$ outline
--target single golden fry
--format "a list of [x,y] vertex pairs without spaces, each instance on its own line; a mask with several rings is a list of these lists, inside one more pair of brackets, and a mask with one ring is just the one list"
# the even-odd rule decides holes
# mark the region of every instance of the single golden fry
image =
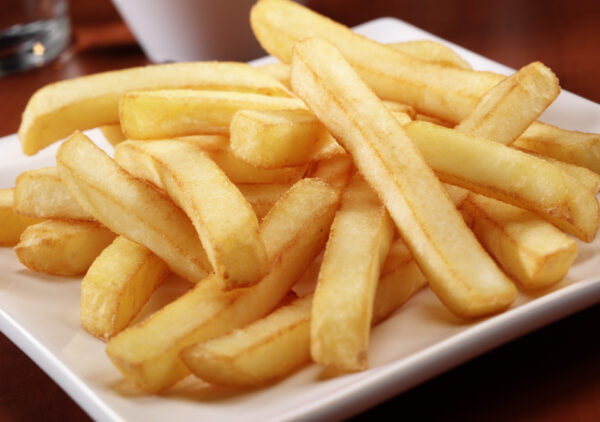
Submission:
[[395,101],[415,107],[420,112],[438,117],[455,123],[461,121],[474,108],[480,97],[506,77],[489,72],[479,72],[425,62],[395,49],[368,39],[353,32],[348,28],[293,2],[281,0],[261,0],[251,10],[251,24],[256,37],[267,52],[286,63],[291,63],[293,46],[298,42],[309,37],[318,37],[326,39],[336,46],[375,93],[383,99]]
[[560,281],[567,273],[577,255],[577,243],[552,225],[530,212],[496,200],[479,195],[471,193],[461,206],[473,219],[472,229],[475,234],[482,244],[508,274],[515,278],[524,287],[528,289],[539,289],[547,287]]
[[368,349],[373,303],[381,266],[388,253],[394,233],[394,225],[387,212],[373,191],[360,175],[356,174],[344,191],[340,209],[336,214],[330,233],[319,275],[313,302],[311,328],[311,355],[314,361],[322,365],[344,371],[356,371],[368,368]]
[[237,183],[292,183],[297,181],[304,176],[308,168],[307,164],[291,167],[287,167],[268,169],[253,166],[237,158],[232,152],[211,152],[210,156],[226,174],[232,182]]
[[[222,281],[224,289],[246,287],[257,282],[266,271],[267,259],[264,246],[260,237],[258,220],[251,206],[239,190],[213,160],[196,144],[184,141],[168,140],[149,142],[129,142],[119,145],[118,149],[128,148],[130,156],[136,154],[135,160],[145,162],[149,167],[148,172],[157,176],[160,182],[158,186],[162,187],[173,201],[188,215],[194,225],[214,271]],[[120,154],[116,154],[116,163],[121,164],[119,160]]]
[[18,243],[22,232],[30,225],[41,222],[40,219],[28,217],[16,212],[14,206],[14,189],[10,188],[5,189],[0,189],[0,246],[13,246]]
[[169,138],[193,135],[212,134],[229,134],[229,128],[231,120],[235,112],[243,109],[256,110],[266,110],[305,109],[304,103],[295,98],[270,96],[260,94],[225,91],[181,90],[172,90],[137,91],[124,94],[121,98],[119,109],[121,126],[126,138],[139,140]]
[[508,146],[531,125],[552,102],[558,95],[560,91],[558,80],[551,70],[538,61],[524,67],[492,88],[482,97],[472,112],[456,126],[456,130],[470,135],[482,137]]
[[425,122],[411,122],[405,129],[426,160],[442,181],[461,186],[467,189],[537,213],[560,228],[588,243],[594,239],[600,223],[600,210],[595,196],[585,187],[550,163],[509,147],[485,139],[463,134],[457,131]]
[[243,110],[236,113],[231,120],[230,133],[230,141],[233,154],[238,158],[253,166],[265,168],[275,168],[297,166],[311,161],[315,161],[346,153],[343,149],[314,117],[310,112],[301,110],[295,111],[259,111]]
[[257,68],[269,76],[277,80],[289,89],[291,89],[290,83],[289,79],[290,73],[289,65],[284,63],[278,62],[276,63],[271,63],[263,65]]
[[538,122],[534,122],[512,145],[526,151],[535,153],[569,163],[585,167],[597,173],[600,173],[600,134],[592,133],[587,133],[564,130],[548,124]]
[[326,240],[328,229],[338,204],[339,196],[335,191],[319,180],[304,179],[293,186],[275,205],[263,220],[261,227],[261,235],[266,246],[271,267],[269,273],[257,284],[249,288],[223,291],[217,276],[212,275],[193,289],[159,311],[141,324],[128,328],[110,340],[107,346],[107,355],[125,376],[145,391],[154,392],[165,390],[190,372],[178,355],[185,348],[224,334],[259,319],[277,306],[304,270],[321,250]]
[[453,313],[468,319],[501,311],[508,307],[516,297],[516,289],[482,248],[464,222],[431,169],[427,165],[398,122],[377,97],[364,83],[333,45],[323,40],[315,38],[296,43],[291,78],[293,88],[334,136],[351,154],[357,167],[382,200],[434,291]]
[[168,198],[142,181],[136,179],[120,167],[107,155],[81,133],[75,133],[70,139],[62,144],[57,154],[57,167],[62,180],[82,207],[114,232],[145,246],[164,260],[172,271],[193,282],[199,282],[211,271],[211,267],[194,227],[186,215]]
[[48,220],[27,227],[23,233],[19,242],[14,249],[19,261],[28,268],[34,271],[53,275],[72,276],[80,275],[86,272],[94,260],[115,238],[115,234],[105,227],[95,222],[91,222],[67,220]]
[[81,320],[83,328],[95,336],[106,340],[124,329],[138,313],[154,291],[165,279],[169,273],[167,265],[147,248],[118,235],[111,244],[103,250],[90,267],[82,281],[81,292]]
[[93,216],[82,208],[69,191],[66,186],[59,177],[56,167],[48,167],[39,169],[26,171],[20,174],[16,180],[14,194],[14,203],[15,211],[20,214],[31,217],[47,219],[63,219],[86,220],[90,221],[94,220]]
[[25,154],[31,155],[50,144],[71,135],[75,130],[83,130],[119,122],[118,106],[121,95],[129,91],[154,89],[181,88],[208,89],[263,93],[263,94],[289,96],[289,92],[282,84],[253,67],[242,63],[212,62],[193,62],[155,65],[107,72],[65,80],[44,86],[33,95],[26,106],[18,133]]

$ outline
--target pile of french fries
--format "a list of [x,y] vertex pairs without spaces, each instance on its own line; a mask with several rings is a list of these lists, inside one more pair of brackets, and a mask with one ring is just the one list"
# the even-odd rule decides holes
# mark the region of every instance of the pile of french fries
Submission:
[[[363,38],[341,25],[287,0],[260,0],[251,11],[251,23],[259,42],[281,62],[256,68],[242,63],[176,63],[110,72],[56,83],[39,90],[29,101],[18,133],[26,155],[68,136],[57,152],[57,167],[23,172],[13,188],[0,192],[0,236],[2,244],[14,244],[19,261],[34,271],[62,275],[82,275],[81,319],[84,329],[107,342],[106,353],[123,375],[149,394],[163,391],[191,373],[210,383],[232,387],[254,387],[274,381],[310,361],[342,373],[367,369],[370,327],[394,312],[416,292],[427,285],[450,312],[468,321],[502,312],[511,306],[519,289],[545,289],[563,279],[577,256],[577,240],[593,242],[599,226],[600,144],[598,135],[568,131],[535,121],[561,90],[555,75],[541,63],[531,63],[509,77],[474,70],[451,49],[430,41],[385,45]],[[173,274],[194,283],[190,290],[137,325],[130,325],[157,287]],[[80,131],[99,127],[115,148],[111,158]],[[294,285],[307,273],[319,274],[308,294],[295,295]]]

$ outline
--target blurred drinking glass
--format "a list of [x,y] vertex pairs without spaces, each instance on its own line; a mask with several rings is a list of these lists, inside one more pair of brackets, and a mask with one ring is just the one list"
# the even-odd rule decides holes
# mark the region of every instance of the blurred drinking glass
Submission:
[[70,25],[67,0],[2,0],[2,12],[0,12],[0,76],[16,71],[41,66],[55,59],[67,46],[70,40]]

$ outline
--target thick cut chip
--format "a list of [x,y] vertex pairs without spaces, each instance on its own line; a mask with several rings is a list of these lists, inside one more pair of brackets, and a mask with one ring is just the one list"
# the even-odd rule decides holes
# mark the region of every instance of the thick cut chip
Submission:
[[315,179],[304,179],[293,186],[275,205],[263,220],[261,227],[261,235],[266,246],[271,267],[269,273],[257,284],[249,288],[223,291],[217,276],[213,275],[142,323],[127,329],[111,339],[107,346],[107,353],[113,362],[125,376],[145,391],[154,392],[165,390],[190,373],[178,355],[184,348],[225,334],[259,319],[277,306],[313,259],[322,249],[339,200],[339,195],[323,182]]
[[[309,294],[275,311],[264,318],[224,336],[200,344],[184,351],[183,358],[195,375],[210,383],[236,388],[261,386],[287,375],[310,360],[310,338],[311,304],[312,295]],[[392,259],[397,262],[393,270],[380,279],[377,286],[373,308],[372,325],[379,323],[395,311],[426,284],[425,278],[405,247],[403,253],[395,253]]]
[[57,154],[57,165],[60,177],[81,206],[98,220],[116,233],[145,246],[165,261],[172,271],[192,282],[202,281],[212,269],[193,225],[185,213],[168,198],[146,183],[136,179],[120,167],[106,154],[81,133],[76,133],[69,140],[62,144]]
[[326,41],[315,38],[296,43],[292,68],[292,87],[334,136],[351,154],[357,167],[385,205],[418,263],[428,279],[432,289],[454,314],[467,318],[477,317],[505,310],[516,298],[516,289],[482,248],[464,222],[433,172],[428,166],[399,123],[377,97],[364,83],[335,47]]
[[155,65],[101,73],[62,81],[44,86],[33,95],[26,106],[18,133],[25,154],[31,155],[50,144],[71,135],[75,130],[83,130],[119,122],[118,107],[120,97],[126,92],[134,90],[185,88],[239,91],[288,96],[289,92],[282,84],[252,66],[240,63],[214,62],[196,62]]
[[78,220],[94,220],[93,216],[81,207],[67,188],[60,178],[56,167],[50,167],[33,170],[25,171],[18,176],[15,184],[14,203],[15,211],[22,215],[39,218],[73,219]]
[[585,167],[569,163],[535,153],[526,151],[528,153],[551,163],[557,167],[566,174],[577,180],[581,184],[587,188],[591,192],[595,195],[600,191],[600,174],[593,171]]
[[83,328],[95,336],[104,339],[108,339],[124,329],[137,314],[150,297],[159,284],[163,282],[169,273],[167,265],[147,248],[119,235],[93,262],[82,281],[81,292],[81,320]]
[[[264,246],[260,237],[258,220],[251,206],[239,190],[213,160],[196,144],[183,141],[168,140],[149,142],[129,142],[121,144],[117,149],[128,148],[130,157],[135,154],[134,160],[145,162],[150,167],[149,172],[157,176],[160,182],[158,185],[164,189],[172,200],[189,216],[197,231],[214,271],[223,282],[223,288],[227,289],[248,286],[259,280],[266,270],[267,260]],[[121,165],[118,154],[115,160]]]
[[19,241],[21,234],[29,225],[41,222],[40,219],[28,217],[16,212],[14,205],[14,189],[10,188],[0,189],[0,246],[11,246],[16,245]]
[[257,167],[272,168],[296,166],[311,161],[315,161],[346,153],[309,111],[274,111],[268,112],[243,110],[236,113],[231,121],[230,132],[231,149],[234,155],[244,161]]
[[34,271],[53,275],[70,276],[80,275],[86,272],[94,260],[115,238],[115,234],[105,227],[95,222],[90,222],[67,220],[48,220],[30,226],[24,231],[19,242],[15,247],[15,253],[22,264]]
[[467,134],[483,137],[506,145],[510,144],[530,126],[552,102],[558,95],[560,91],[558,80],[551,70],[538,61],[524,67],[488,91],[480,100],[470,114],[457,125],[454,129]]
[[373,41],[354,33],[348,28],[291,1],[273,0],[264,0],[257,3],[251,11],[251,22],[254,33],[264,49],[285,63],[290,63],[292,59],[292,49],[298,41],[312,37],[318,37],[326,39],[336,46],[364,80],[382,99],[396,101],[412,106],[421,112],[439,117],[454,122],[459,122],[474,108],[480,97],[506,77],[489,72],[479,72],[451,67],[425,62],[388,46]]
[[534,122],[512,145],[527,151],[550,157],[565,162],[585,167],[597,173],[600,173],[600,134],[592,133],[587,133],[564,130],[548,124],[538,122]]
[[233,183],[292,183],[297,181],[304,176],[308,168],[307,164],[291,167],[287,167],[268,169],[253,166],[239,159],[232,153],[228,151],[222,151],[218,152],[211,152],[210,156],[221,168]]
[[231,120],[235,112],[243,109],[256,110],[267,110],[306,109],[305,105],[298,98],[278,97],[259,94],[221,91],[187,90],[175,90],[136,91],[127,93],[122,96],[120,103],[120,121],[123,131],[127,138],[139,140],[169,138],[192,135],[211,134],[229,134],[229,128]]
[[561,280],[567,273],[577,254],[577,243],[552,225],[530,212],[493,199],[471,193],[461,206],[472,218],[472,229],[475,234],[482,244],[499,263],[506,272],[520,282],[522,286],[528,289],[538,289],[547,287]]
[[343,371],[354,371],[368,368],[368,348],[374,297],[381,266],[388,253],[394,233],[394,225],[387,212],[373,191],[360,175],[356,174],[343,193],[341,206],[336,215],[331,229],[319,275],[313,303],[311,327],[311,355],[314,361],[328,367]]
[[426,160],[442,181],[461,186],[467,189],[537,213],[560,228],[588,243],[594,239],[600,223],[600,210],[595,196],[582,185],[549,162],[489,140],[464,134],[457,131],[425,122],[411,122],[405,129]]

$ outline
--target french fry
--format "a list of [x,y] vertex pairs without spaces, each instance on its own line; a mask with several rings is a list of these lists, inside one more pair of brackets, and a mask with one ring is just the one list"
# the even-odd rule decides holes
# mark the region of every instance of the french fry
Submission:
[[380,272],[380,268],[388,253],[394,232],[394,225],[387,212],[373,191],[360,175],[356,174],[344,191],[340,209],[334,218],[320,271],[313,301],[311,327],[311,355],[314,361],[328,367],[347,372],[366,369],[368,365],[368,347],[375,292]]
[[289,78],[290,73],[289,65],[279,62],[276,63],[271,63],[260,66],[259,69],[260,70],[271,77],[277,80],[285,86],[291,90]]
[[56,167],[48,167],[39,169],[26,171],[20,174],[17,178],[15,183],[14,198],[14,207],[16,212],[26,216],[45,219],[69,219],[94,221],[93,216],[82,208],[69,191],[66,186],[61,180],[58,174]]
[[178,354],[185,348],[221,335],[248,324],[270,312],[288,292],[307,266],[322,249],[339,200],[339,195],[322,181],[306,179],[297,183],[280,199],[263,220],[261,227],[261,236],[265,245],[271,266],[269,273],[257,284],[249,288],[223,291],[217,276],[212,275],[193,289],[162,309],[140,324],[126,329],[108,342],[106,351],[112,361],[125,376],[145,391],[152,392],[163,391],[190,373]]
[[558,282],[565,276],[577,256],[577,243],[552,225],[530,212],[496,200],[479,195],[471,193],[461,206],[473,219],[472,230],[483,245],[509,275],[515,278],[525,289],[542,289]]
[[351,157],[347,155],[341,155],[320,161],[309,173],[310,177],[320,178],[328,183],[339,192],[341,192],[351,178],[354,168]]
[[[312,294],[295,300],[289,305],[281,307],[265,317],[247,326],[184,351],[183,355],[186,362],[195,375],[207,382],[228,387],[240,388],[259,387],[287,375],[304,364],[310,361],[310,330]],[[427,283],[405,246],[402,253],[398,251],[392,258],[400,260],[393,270],[382,277],[377,284],[373,308],[372,325],[379,323],[396,310]],[[395,243],[402,247],[402,240]]]
[[290,95],[284,86],[255,68],[241,63],[197,62],[155,65],[107,72],[66,80],[47,85],[36,92],[27,103],[18,132],[24,154],[31,155],[54,142],[69,136],[76,130],[83,130],[119,122],[118,105],[121,95],[128,91],[148,89],[186,88],[241,91],[286,96]]
[[473,318],[501,311],[508,307],[516,297],[516,289],[482,248],[465,224],[431,169],[427,165],[398,122],[377,97],[364,83],[333,45],[317,38],[301,41],[295,45],[291,79],[293,89],[343,146],[350,152],[359,170],[379,196],[389,212],[435,293],[452,312],[464,318]]
[[229,134],[229,128],[232,116],[239,110],[245,109],[256,110],[264,110],[307,109],[299,99],[286,97],[277,97],[252,93],[244,93],[228,91],[181,90],[164,90],[128,92],[122,96],[119,105],[120,121],[123,132],[127,138],[141,140],[179,137],[191,135],[212,134]]
[[35,218],[28,217],[16,212],[14,208],[14,189],[10,188],[6,188],[4,189],[0,189],[0,246],[12,246],[17,244],[23,231],[30,225],[41,222],[42,220]]
[[520,137],[516,139],[512,145],[526,151],[535,153],[561,161],[585,167],[597,173],[600,173],[600,134],[564,130],[546,123],[534,122]]
[[304,176],[308,168],[307,164],[291,167],[286,167],[269,169],[261,168],[250,165],[236,157],[232,152],[225,151],[219,152],[211,152],[210,156],[226,174],[232,182],[237,183],[292,183],[297,181]]
[[47,220],[27,227],[22,234],[19,242],[14,249],[19,261],[28,268],[34,271],[53,275],[68,276],[74,276],[84,274],[101,251],[113,241],[115,234],[105,227],[95,222],[64,220]]
[[483,95],[474,109],[454,128],[458,131],[475,136],[483,137],[502,144],[509,145],[533,123],[558,95],[560,91],[558,80],[551,70],[539,62],[534,62],[520,69],[511,76],[502,81]]
[[572,177],[589,190],[592,194],[596,195],[600,190],[600,174],[589,169],[578,165],[569,163],[535,153],[524,151],[532,155],[545,160],[557,167],[566,174]]
[[106,340],[124,329],[138,313],[154,291],[165,279],[169,273],[167,265],[147,248],[118,235],[111,244],[103,250],[90,267],[82,281],[81,292],[81,320],[83,328],[96,337]]
[[586,242],[593,241],[600,223],[600,210],[595,196],[585,187],[550,163],[509,147],[485,139],[463,134],[457,131],[425,122],[412,122],[404,127],[410,137],[441,180],[534,212],[571,234]]
[[453,50],[440,42],[422,39],[424,40],[418,40],[398,42],[387,44],[390,47],[397,50],[421,60],[435,63],[444,66],[461,68],[466,69],[472,69],[472,67]]
[[489,72],[479,72],[428,63],[354,33],[348,28],[293,2],[278,0],[258,1],[251,11],[251,24],[255,35],[265,50],[285,63],[291,63],[294,44],[303,39],[314,37],[325,38],[337,47],[360,74],[362,78],[381,99],[400,102],[414,107],[420,112],[438,117],[455,123],[461,121],[475,106],[480,97],[505,77]]
[[62,144],[57,154],[57,166],[61,179],[82,207],[114,232],[145,246],[165,261],[172,271],[192,282],[201,281],[212,269],[196,232],[188,217],[168,198],[142,181],[136,179],[116,164],[112,159],[96,146],[83,134],[75,133],[71,138]]
[[297,166],[311,161],[315,161],[346,153],[309,111],[273,111],[269,112],[245,110],[241,110],[234,115],[231,121],[230,132],[230,143],[233,154],[238,158],[253,166],[265,168],[275,168]]
[[[137,154],[136,160],[146,162],[151,173],[156,175],[160,181],[159,186],[163,188],[169,196],[190,218],[196,229],[214,271],[222,281],[224,289],[246,287],[257,282],[266,270],[267,260],[264,246],[260,238],[258,220],[251,206],[239,190],[212,159],[196,144],[184,141],[169,140],[149,142],[131,142],[127,144],[130,154]],[[115,161],[120,164],[118,154]]]

